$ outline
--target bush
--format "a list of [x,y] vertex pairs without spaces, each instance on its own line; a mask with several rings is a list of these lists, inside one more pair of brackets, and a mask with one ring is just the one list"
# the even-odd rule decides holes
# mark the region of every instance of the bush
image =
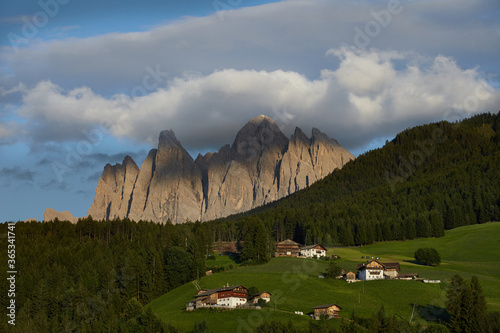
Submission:
[[342,268],[336,265],[336,263],[332,262],[331,261],[328,267],[327,266],[327,270],[325,273],[325,277],[328,278],[333,278],[333,279],[342,274]]
[[254,295],[258,294],[259,293],[259,289],[256,286],[252,286],[248,288],[248,299]]
[[265,307],[267,303],[266,300],[265,300],[261,298],[259,299],[258,300],[258,304],[261,308]]
[[441,258],[439,253],[436,249],[432,248],[420,248],[415,251],[414,257],[417,262],[427,265],[432,266],[436,266],[440,264],[441,262]]

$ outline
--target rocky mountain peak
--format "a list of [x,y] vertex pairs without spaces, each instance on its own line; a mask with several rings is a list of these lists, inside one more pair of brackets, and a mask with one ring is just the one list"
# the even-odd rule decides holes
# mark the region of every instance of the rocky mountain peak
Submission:
[[231,148],[233,154],[237,159],[241,160],[242,158],[248,161],[253,160],[259,156],[263,151],[272,147],[281,150],[287,145],[288,141],[287,137],[283,134],[275,122],[267,116],[262,115],[252,119],[243,126],[237,134],[234,142]]
[[162,131],[161,132],[159,136],[159,148],[162,147],[173,147],[171,146],[183,148],[181,144],[177,139],[173,130],[171,128],[170,130],[166,130]]
[[249,121],[249,123],[257,124],[266,123],[270,123],[276,125],[276,123],[269,117],[265,115],[259,115],[259,116],[254,118]]
[[131,156],[127,155],[126,155],[122,162],[122,165],[127,168],[127,167],[131,167],[135,169],[139,170],[139,168],[136,163]]
[[62,211],[60,212],[54,209],[50,208],[46,208],[45,212],[44,213],[44,222],[52,221],[56,219],[56,218],[60,221],[69,221],[72,223],[77,223],[77,218],[72,215],[69,211]]
[[308,136],[298,127],[296,127],[293,135],[291,136],[290,141],[291,142],[295,144],[296,144],[299,142],[301,142],[305,144],[309,144],[310,140]]
[[329,137],[324,133],[318,129],[317,128],[313,128],[312,131],[312,138],[311,138],[313,142],[320,141],[326,142],[332,144],[339,146],[341,145],[336,141],[336,140]]

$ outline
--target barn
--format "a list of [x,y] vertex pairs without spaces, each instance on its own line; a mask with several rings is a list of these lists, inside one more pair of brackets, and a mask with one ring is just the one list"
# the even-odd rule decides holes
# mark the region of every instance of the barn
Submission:
[[276,244],[276,248],[275,257],[287,256],[290,257],[298,257],[300,252],[300,244],[289,239],[285,240]]
[[341,309],[342,308],[335,304],[327,304],[325,305],[321,305],[314,308],[314,317],[317,321],[318,320],[322,317],[320,316],[325,316],[330,319],[333,318],[340,318],[340,317],[339,313]]

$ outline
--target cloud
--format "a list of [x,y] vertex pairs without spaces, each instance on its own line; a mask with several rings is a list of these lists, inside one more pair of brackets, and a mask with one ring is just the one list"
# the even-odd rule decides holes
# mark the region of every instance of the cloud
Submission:
[[379,30],[376,35],[370,34],[367,48],[392,49],[402,53],[411,50],[434,57],[440,54],[451,55],[464,67],[474,67],[478,58],[484,68],[498,68],[500,16],[497,1],[442,0],[438,1],[402,2],[398,14],[391,15],[387,24],[379,25],[376,14],[387,10],[387,2],[347,1],[294,0],[244,8],[225,12],[223,21],[215,14],[205,17],[187,17],[141,32],[113,33],[87,38],[73,38],[45,41],[32,41],[16,53],[9,47],[0,48],[2,62],[9,72],[4,79],[5,84],[17,84],[16,80],[32,85],[47,79],[66,88],[88,86],[95,92],[108,96],[123,92],[129,95],[135,86],[141,85],[148,72],[146,68],[158,66],[173,77],[181,76],[185,71],[196,71],[208,76],[214,69],[261,70],[271,72],[278,69],[300,73],[310,78],[316,77],[321,69],[331,65],[331,59],[324,58],[324,52],[331,48],[338,48],[344,43],[354,45],[359,30],[366,34],[366,29],[378,24]]
[[7,168],[5,167],[1,169],[1,175],[9,180],[16,180],[21,181],[32,182],[34,178],[35,174],[35,172],[23,168],[19,166],[15,166],[17,167]]
[[60,182],[56,180],[50,180],[39,184],[39,187],[43,190],[51,190],[68,191],[68,187],[67,183],[63,182]]
[[[268,114],[290,135],[292,122],[306,129],[320,127],[349,148],[366,143],[375,137],[383,136],[388,128],[399,129],[429,121],[446,119],[449,110],[454,108],[466,116],[483,111],[495,111],[500,102],[499,92],[486,83],[476,69],[462,69],[450,57],[440,56],[430,59],[414,52],[404,53],[393,51],[345,49],[330,49],[327,54],[339,57],[340,65],[336,70],[323,69],[319,78],[312,80],[298,73],[290,71],[264,71],[225,69],[205,75],[191,73],[170,79],[166,88],[160,88],[144,96],[133,97],[123,94],[117,94],[107,98],[84,86],[67,91],[50,81],[42,81],[25,93],[17,115],[27,120],[24,130],[37,142],[79,139],[88,128],[102,125],[115,138],[131,138],[137,141],[155,144],[160,130],[172,128],[187,149],[217,148],[224,143],[230,143],[239,128],[252,116]],[[104,156],[109,161],[112,156]]]
[[[87,38],[73,38],[45,41],[33,41],[15,53],[8,47],[0,48],[3,74],[0,78],[0,93],[11,100],[17,95],[19,106],[11,120],[0,125],[0,143],[8,143],[15,135],[34,143],[81,140],[85,132],[97,127],[117,138],[125,137],[155,145],[159,131],[172,128],[186,148],[194,150],[216,149],[222,144],[231,142],[237,129],[252,117],[265,113],[281,123],[288,135],[296,124],[306,130],[314,126],[321,128],[350,148],[409,126],[446,118],[443,114],[455,108],[461,117],[484,110],[496,111],[499,93],[481,78],[498,74],[500,15],[495,1],[468,1],[402,2],[400,8],[383,22],[379,18],[389,10],[386,2],[296,0],[226,11],[222,22],[216,14],[205,17],[188,17],[141,32],[108,34]],[[360,31],[366,35],[366,49],[354,47]]]

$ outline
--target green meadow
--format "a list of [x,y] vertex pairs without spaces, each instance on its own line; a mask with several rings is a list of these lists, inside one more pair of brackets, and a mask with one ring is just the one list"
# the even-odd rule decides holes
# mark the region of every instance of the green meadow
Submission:
[[[441,284],[426,284],[416,281],[382,280],[349,284],[342,280],[323,279],[318,277],[324,273],[329,262],[312,259],[286,258],[274,258],[267,264],[255,266],[240,266],[234,269],[201,278],[198,282],[202,288],[218,288],[224,285],[241,284],[248,288],[255,285],[260,291],[266,290],[272,294],[272,300],[264,310],[250,310],[242,309],[220,312],[213,310],[189,312],[184,311],[186,302],[192,299],[197,290],[193,282],[183,285],[158,298],[149,304],[161,319],[176,327],[185,330],[191,330],[195,322],[205,320],[210,330],[216,332],[250,332],[264,321],[292,321],[295,326],[307,328],[311,319],[306,314],[311,313],[315,306],[334,302],[342,308],[341,317],[348,318],[353,312],[359,316],[369,317],[383,305],[386,313],[407,320],[419,321],[425,324],[426,319],[436,320],[443,318],[448,280],[455,274],[459,274],[468,279],[473,275],[478,276],[487,300],[489,311],[500,311],[500,266],[500,245],[498,241],[500,234],[500,223],[488,223],[488,224],[469,226],[447,231],[445,237],[393,242],[385,242],[362,247],[348,248],[330,248],[328,254],[335,254],[341,257],[336,263],[345,269],[354,271],[357,264],[365,261],[360,256],[380,257],[381,262],[399,261],[402,273],[419,273],[420,277],[442,280]],[[420,247],[434,247],[441,253],[442,263],[439,267],[428,267],[419,265],[413,262],[413,252]],[[207,265],[226,265],[232,260],[226,256],[217,256],[216,260],[207,261]],[[341,320],[332,320],[332,325],[338,327]],[[303,316],[294,314],[295,310],[303,312]]]

